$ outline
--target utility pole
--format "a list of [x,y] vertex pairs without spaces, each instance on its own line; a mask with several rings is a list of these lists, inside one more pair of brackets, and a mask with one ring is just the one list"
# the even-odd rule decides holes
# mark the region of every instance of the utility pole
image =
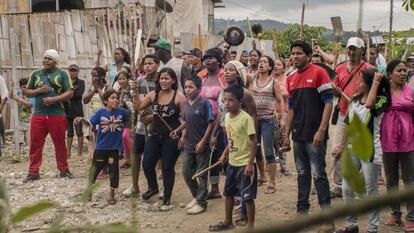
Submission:
[[388,51],[389,57],[388,57],[390,61],[392,58],[392,30],[393,14],[393,0],[390,0],[390,11],[389,28],[389,34]]

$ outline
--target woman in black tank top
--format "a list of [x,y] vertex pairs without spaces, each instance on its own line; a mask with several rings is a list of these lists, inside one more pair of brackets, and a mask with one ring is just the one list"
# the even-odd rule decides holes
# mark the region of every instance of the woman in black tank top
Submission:
[[167,212],[170,208],[170,201],[175,180],[175,174],[174,167],[180,153],[178,148],[179,134],[184,127],[184,123],[180,123],[180,115],[184,113],[184,109],[185,97],[182,93],[177,91],[178,87],[177,77],[174,71],[170,68],[163,68],[159,74],[156,86],[156,90],[151,92],[141,101],[138,96],[134,99],[139,110],[143,110],[152,104],[153,116],[153,120],[151,124],[151,130],[145,143],[144,156],[142,163],[148,186],[148,191],[141,196],[146,201],[159,192],[155,167],[158,161],[162,160],[163,183],[164,187],[163,203],[160,209]]

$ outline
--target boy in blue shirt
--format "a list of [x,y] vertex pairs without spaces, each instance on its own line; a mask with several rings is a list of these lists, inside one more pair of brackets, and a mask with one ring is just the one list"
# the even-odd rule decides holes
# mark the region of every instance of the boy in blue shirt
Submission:
[[124,127],[130,127],[126,124],[129,122],[129,115],[125,109],[118,108],[119,102],[119,96],[117,92],[113,90],[107,90],[103,96],[103,101],[106,107],[99,110],[88,121],[81,117],[77,117],[74,121],[76,125],[81,122],[92,127],[98,126],[97,141],[94,153],[91,167],[92,171],[90,175],[90,183],[95,183],[97,177],[104,167],[107,166],[109,171],[110,183],[110,197],[108,200],[108,204],[112,205],[116,204],[115,193],[115,189],[118,188],[119,182],[119,150],[122,146],[122,135]]
[[207,173],[199,177],[198,181],[192,179],[193,174],[208,167],[210,159],[209,139],[213,126],[214,119],[211,106],[209,101],[199,96],[201,90],[202,82],[195,74],[186,80],[184,87],[187,98],[185,105],[184,119],[185,123],[185,129],[181,138],[179,146],[184,146],[183,165],[182,171],[184,179],[194,199],[186,206],[188,214],[193,215],[201,213],[205,211],[207,207],[207,195],[208,191],[207,186]]

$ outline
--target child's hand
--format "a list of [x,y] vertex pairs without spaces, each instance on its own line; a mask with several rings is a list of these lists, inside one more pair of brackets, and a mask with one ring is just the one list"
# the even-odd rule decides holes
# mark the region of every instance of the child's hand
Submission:
[[225,161],[226,158],[223,156],[222,155],[218,161],[221,165],[224,165]]
[[196,150],[196,154],[200,154],[204,152],[205,150],[205,142],[201,141],[196,145],[195,150]]
[[152,120],[153,122],[153,117],[154,115],[152,114],[150,114],[142,118],[142,122],[147,125],[151,124]]
[[82,120],[84,118],[80,117],[76,117],[74,120],[74,123],[73,123],[75,126],[79,124]]
[[217,141],[217,136],[211,136],[210,141],[210,146],[212,149],[213,151],[215,147],[216,147]]
[[248,163],[247,167],[246,165],[245,174],[247,176],[252,176],[253,174],[254,169],[254,165],[252,163]]

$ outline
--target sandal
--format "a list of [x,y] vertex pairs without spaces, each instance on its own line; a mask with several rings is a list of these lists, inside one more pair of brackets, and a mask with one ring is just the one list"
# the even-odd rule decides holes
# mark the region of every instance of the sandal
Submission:
[[239,214],[236,218],[235,220],[235,224],[238,226],[242,226],[243,227],[247,225],[247,217],[243,215]]
[[214,232],[218,232],[228,230],[234,229],[234,225],[233,224],[227,225],[222,222],[217,223],[219,224],[213,225],[209,225],[209,231]]
[[263,185],[268,182],[267,180],[263,179],[258,179],[257,181],[257,185],[258,187]]
[[267,194],[271,194],[275,193],[276,190],[275,187],[272,186],[268,186],[265,192],[263,193]]
[[144,200],[148,200],[153,196],[159,193],[159,190],[157,189],[153,190],[149,190],[142,194],[142,199]]
[[116,200],[117,199],[111,198],[107,200],[107,203],[110,205],[115,205],[116,204]]
[[384,224],[387,226],[399,226],[403,223],[402,222],[401,218],[399,218],[393,215],[391,215],[385,222]]
[[409,233],[414,233],[414,221],[407,220],[404,227],[404,232]]

